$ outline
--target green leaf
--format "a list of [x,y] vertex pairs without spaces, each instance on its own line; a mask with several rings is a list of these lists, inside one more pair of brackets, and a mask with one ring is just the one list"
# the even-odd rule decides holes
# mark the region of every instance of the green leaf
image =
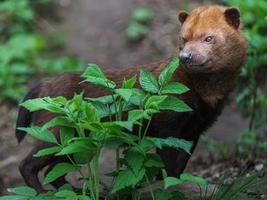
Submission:
[[73,158],[76,164],[86,164],[90,163],[90,162],[96,154],[96,151],[92,150],[93,151],[86,151],[86,153],[75,153],[73,154]]
[[168,96],[164,101],[160,103],[159,108],[161,110],[171,110],[177,112],[189,112],[193,110],[186,104],[181,100],[177,98],[172,96]]
[[89,99],[89,101],[96,110],[97,114],[101,117],[103,117],[108,116],[112,114],[110,109],[109,109],[108,105],[107,105],[104,103],[103,103],[100,101],[93,100],[93,101]]
[[[164,190],[162,189],[158,189],[154,192],[155,200],[170,200],[171,196],[172,197],[169,191]],[[174,199],[177,200],[181,200],[179,199]]]
[[115,182],[112,189],[112,193],[116,193],[118,191],[130,186],[134,187],[137,183],[143,179],[145,174],[145,170],[143,168],[139,173],[137,177],[130,169],[127,169],[123,171],[120,171],[117,177],[116,176]]
[[130,98],[133,94],[133,91],[130,89],[116,89],[114,90],[115,92],[116,93],[120,96],[127,102],[128,102]]
[[88,102],[96,102],[94,101],[99,102],[104,104],[108,104],[113,103],[113,98],[116,99],[118,95],[116,94],[112,95],[108,95],[100,97],[94,98],[85,98],[90,101]]
[[131,21],[125,31],[125,34],[127,38],[128,39],[133,41],[137,41],[145,37],[149,32],[150,31],[148,27],[147,26],[142,24],[135,21]]
[[189,88],[184,85],[181,83],[175,82],[171,82],[173,83],[170,83],[162,87],[162,89],[160,91],[161,94],[182,94],[190,90],[189,89]]
[[65,184],[57,189],[59,190],[57,191],[68,190],[72,191],[73,189],[71,184],[67,183],[68,184]]
[[158,113],[160,112],[157,104],[153,103],[155,104],[152,105],[153,107],[154,108],[146,109],[144,113],[144,117],[145,119],[149,120],[153,114]]
[[88,78],[89,77],[94,77],[106,79],[106,78],[104,74],[98,65],[94,64],[88,64],[88,66],[86,70],[82,75],[82,77]]
[[121,134],[124,127],[120,124],[114,123],[117,121],[109,121],[105,122],[101,122],[101,124],[103,128],[103,129],[108,130],[110,131],[107,131],[111,134],[115,134],[116,136],[116,134],[120,135]]
[[43,125],[41,130],[43,131],[52,127],[59,126],[75,127],[75,124],[70,121],[67,117],[56,117],[54,118],[48,122]]
[[58,164],[50,171],[49,172],[46,176],[44,180],[44,183],[45,185],[50,183],[52,182],[58,178],[70,172],[77,171],[78,169],[79,168],[69,163],[60,163]]
[[11,192],[16,194],[19,195],[30,197],[34,197],[38,194],[37,193],[33,188],[25,186],[20,186],[22,187],[10,188],[9,187],[8,192]]
[[57,140],[52,132],[48,130],[42,130],[42,128],[41,127],[33,126],[32,127],[26,128],[18,128],[18,129],[26,132],[36,138],[43,141],[51,143],[57,144]]
[[55,147],[51,147],[40,150],[35,154],[34,153],[34,157],[40,157],[53,154],[58,152],[62,150],[62,147],[58,146],[53,146]]
[[160,105],[166,100],[168,96],[166,95],[158,96],[154,95],[150,97],[149,97],[146,102],[145,105],[145,109],[153,109],[158,110]]
[[119,147],[120,145],[125,144],[136,145],[134,141],[135,139],[130,136],[129,134],[125,133],[122,132],[121,134],[114,136],[110,136],[105,140],[105,144],[104,146],[111,149],[115,149]]
[[157,154],[155,154],[147,153],[146,156],[147,157],[145,162],[145,166],[147,167],[151,167],[164,168],[164,165],[159,155]]
[[94,151],[96,147],[94,143],[88,139],[86,142],[85,140],[79,141],[80,140],[75,141],[62,149],[59,153],[55,154],[58,155],[65,155],[70,154],[83,152],[84,153],[88,151],[88,152],[93,151]]
[[88,82],[96,85],[102,87],[110,89],[114,89],[116,86],[116,84],[112,81],[105,78],[100,78],[91,76],[87,76],[87,78],[82,82]]
[[92,199],[88,196],[79,195],[78,198],[78,200],[90,200]]
[[134,122],[139,120],[139,119],[143,118],[144,112],[143,110],[132,110],[128,112],[128,121],[130,121]]
[[73,128],[64,127],[60,127],[60,141],[62,145],[66,145],[67,144],[69,140],[73,138],[75,134],[75,132]]
[[179,56],[178,56],[174,58],[173,58],[167,66],[161,73],[159,77],[159,84],[162,86],[164,86],[171,78],[176,69],[178,68],[179,64]]
[[172,191],[174,192],[171,192],[171,198],[168,200],[189,200],[184,194],[183,192],[176,191]]
[[139,146],[146,152],[154,148],[155,148],[155,143],[148,137],[146,137],[142,139],[140,144]]
[[141,86],[145,91],[153,93],[157,93],[159,89],[159,88],[156,77],[150,72],[143,69],[140,72],[140,76],[139,81]]
[[173,137],[169,137],[165,139],[160,138],[146,137],[146,139],[152,141],[157,148],[161,149],[163,147],[169,147],[179,150],[177,149],[181,149],[183,150],[189,154],[191,154],[190,151],[192,146],[192,142],[187,141],[182,139],[178,139]]
[[139,171],[140,171],[143,166],[144,162],[145,159],[143,154],[140,153],[140,152],[133,148],[131,148],[127,150],[124,157],[128,165],[135,175],[138,176]]
[[128,129],[126,130],[132,131],[133,127],[133,122],[129,121],[114,121],[114,123],[122,127]]
[[[80,110],[80,112],[84,112],[84,120],[92,122],[98,122],[100,121],[100,117],[97,113],[97,111],[95,107],[90,103],[88,102],[84,102],[83,100],[83,105]],[[81,116],[80,118],[82,118]]]
[[92,132],[99,133],[97,132],[102,132],[104,128],[102,123],[98,122],[90,122],[84,121],[86,122],[82,123],[82,128],[88,130],[90,130]]
[[137,79],[135,74],[133,77],[132,77],[128,80],[124,80],[122,84],[122,88],[125,89],[132,89],[133,88],[135,84]]
[[188,181],[196,184],[201,186],[205,186],[209,183],[206,180],[201,177],[192,175],[193,174],[187,173],[183,173],[180,175],[180,179],[185,182],[186,181]]
[[7,195],[9,196],[5,195],[7,196],[2,196],[1,195],[0,200],[29,200],[29,197],[25,196],[15,195]]
[[182,184],[184,182],[182,180],[174,177],[166,177],[164,180],[164,189],[166,189],[172,186],[174,186]]
[[133,90],[133,95],[130,99],[129,103],[135,106],[139,106],[137,107],[143,106],[143,103],[145,99],[146,99],[148,95],[151,95],[149,94],[148,94],[144,91],[140,89],[135,88],[131,89]]
[[72,191],[68,190],[62,190],[60,191],[55,193],[55,196],[58,197],[64,198],[71,197],[75,199],[76,195],[76,193]]
[[163,168],[161,171],[162,171],[162,176],[164,180],[168,175],[167,174],[167,173],[166,169]]
[[89,64],[87,69],[86,70],[82,75],[85,79],[83,82],[89,82],[96,85],[107,88],[112,89],[113,89],[117,86],[116,85],[113,81],[107,79],[104,74],[101,70],[98,65],[94,64]]
[[[45,98],[41,98],[31,99],[26,101],[20,104],[22,106],[26,108],[31,112],[42,110],[46,110],[54,113],[65,114],[65,112],[63,108],[62,107],[63,104],[61,103],[66,103],[66,99],[63,97],[53,98],[47,97],[43,97]],[[59,100],[62,101],[62,102],[59,102]]]
[[132,16],[132,18],[136,21],[142,22],[143,23],[147,23],[153,20],[154,16],[154,12],[152,10],[145,8],[136,8],[133,13]]

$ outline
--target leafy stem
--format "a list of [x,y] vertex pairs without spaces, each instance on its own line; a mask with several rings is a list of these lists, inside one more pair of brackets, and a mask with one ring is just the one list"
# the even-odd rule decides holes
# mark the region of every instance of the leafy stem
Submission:
[[149,189],[152,199],[153,200],[155,199],[152,187],[148,177],[146,173],[145,175],[145,178],[148,185]]
[[152,116],[151,115],[150,119],[149,119],[147,124],[143,135],[143,139],[144,139],[147,133],[152,120]]

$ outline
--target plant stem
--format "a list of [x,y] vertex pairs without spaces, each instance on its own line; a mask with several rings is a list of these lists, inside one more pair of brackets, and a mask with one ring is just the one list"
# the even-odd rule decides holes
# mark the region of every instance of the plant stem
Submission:
[[115,110],[115,119],[117,122],[118,118],[118,113],[117,106],[115,100],[115,98],[113,92],[112,90],[112,96],[111,94],[113,102]]
[[81,125],[80,120],[78,120],[78,135],[81,137],[85,137],[84,129],[83,129]]
[[94,178],[95,182],[94,185],[95,183],[96,196],[96,200],[99,200],[100,182],[99,179],[99,170],[98,159],[99,155],[94,161],[94,167],[95,171]]
[[138,144],[140,144],[142,137],[142,130],[143,120],[144,122],[143,117],[140,121],[140,123],[138,133]]
[[118,111],[118,120],[120,120],[121,122],[122,118],[122,108],[123,106],[122,101],[122,97],[120,97],[118,103],[119,108]]
[[108,118],[109,116],[109,121],[112,122],[112,117],[111,112],[110,105],[107,105],[109,110],[109,114]]
[[249,124],[249,130],[251,131],[253,129],[254,125],[255,117],[256,113],[256,109],[257,103],[256,104],[257,94],[257,86],[256,81],[257,80],[253,79],[253,83],[251,84],[253,84],[252,89],[253,90],[252,93],[252,107],[251,114],[252,112]]
[[[70,156],[71,155],[66,154],[68,155],[66,155],[70,161],[72,165],[77,166],[77,165],[72,159]],[[81,170],[79,169],[78,171],[82,178],[85,179],[85,177]]]
[[86,194],[86,180],[83,184],[82,191],[83,196],[87,195]]
[[[120,162],[120,155],[119,146],[116,150],[116,174],[118,174],[120,169],[120,165],[119,160]],[[119,200],[119,195],[116,195],[116,199]],[[114,179],[113,180],[114,182]]]
[[[91,196],[90,197],[94,200],[95,200],[95,197],[93,183],[93,178],[88,179],[90,180],[90,194]],[[92,177],[92,172],[91,175]]]
[[97,149],[96,155],[95,155],[90,163],[91,175],[91,186],[90,188],[91,192],[91,196],[93,193],[93,199],[95,200],[99,200],[100,185],[99,174],[99,162],[100,152],[101,147],[98,151]]
[[148,122],[143,135],[143,138],[146,136],[148,129],[152,120],[152,115]]
[[145,174],[145,178],[149,186],[148,186],[151,194],[152,200],[154,200],[155,199],[154,194],[152,189],[151,184],[148,178],[147,174]]

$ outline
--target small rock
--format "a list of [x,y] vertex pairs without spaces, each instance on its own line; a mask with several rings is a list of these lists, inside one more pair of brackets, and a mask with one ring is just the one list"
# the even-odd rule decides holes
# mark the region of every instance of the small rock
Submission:
[[214,178],[219,178],[220,176],[220,175],[217,171],[214,175]]
[[255,170],[257,171],[261,171],[263,169],[264,165],[263,164],[259,164],[255,166]]

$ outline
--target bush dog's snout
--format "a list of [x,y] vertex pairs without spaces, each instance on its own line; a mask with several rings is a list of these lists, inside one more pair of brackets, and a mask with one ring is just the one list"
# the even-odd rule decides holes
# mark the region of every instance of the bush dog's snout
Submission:
[[185,64],[189,64],[191,62],[193,55],[191,51],[182,51],[180,54],[180,59],[181,63]]

